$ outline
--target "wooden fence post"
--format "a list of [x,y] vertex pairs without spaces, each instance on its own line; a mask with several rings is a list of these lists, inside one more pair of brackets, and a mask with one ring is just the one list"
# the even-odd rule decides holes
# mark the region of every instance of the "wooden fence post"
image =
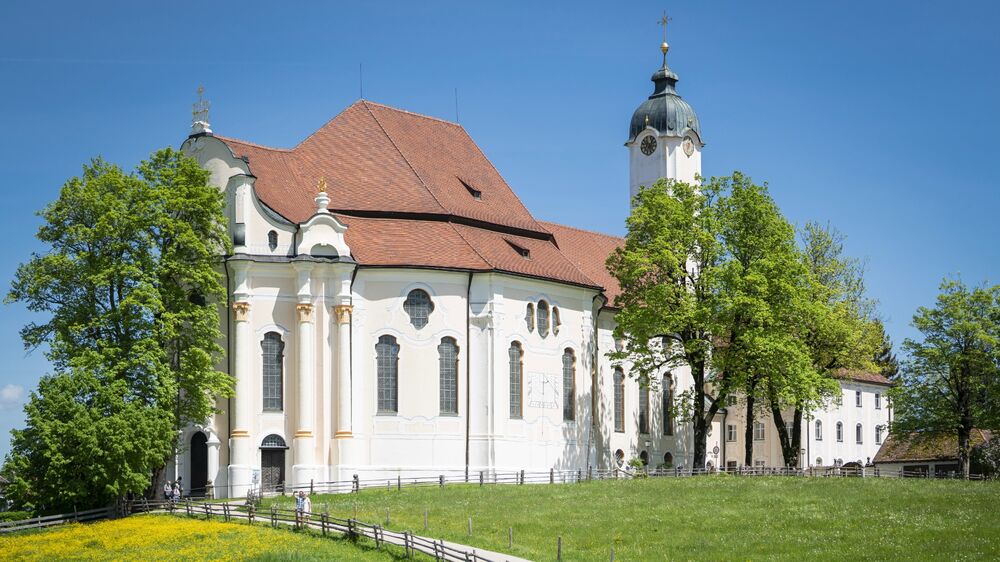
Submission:
[[479,473],[479,483],[480,487],[482,487],[484,483],[484,473],[485,472],[481,471]]
[[357,474],[354,474],[352,479],[353,483],[352,488],[353,486],[353,492],[359,492],[360,488],[359,477]]
[[399,475],[397,475],[397,491],[401,491],[401,476]]
[[582,481],[582,469],[578,469],[577,472],[577,481],[578,483]]
[[561,562],[562,558],[562,540],[560,535],[558,538],[557,536],[557,555],[556,560]]
[[523,468],[520,472],[520,483],[522,486],[525,482],[525,471]]
[[253,504],[250,504],[248,508],[248,523],[249,525],[253,525],[254,521],[254,517],[255,511]]
[[554,468],[550,468],[550,484],[554,484]]
[[443,474],[441,475],[439,475],[439,484],[443,489],[445,482],[445,478]]
[[310,483],[309,495],[314,495],[314,479],[312,479],[311,478]]

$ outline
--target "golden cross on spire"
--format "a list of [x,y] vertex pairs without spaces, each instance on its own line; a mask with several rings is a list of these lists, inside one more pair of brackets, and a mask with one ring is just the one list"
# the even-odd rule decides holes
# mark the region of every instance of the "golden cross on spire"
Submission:
[[667,25],[672,21],[672,18],[667,16],[667,13],[664,9],[663,15],[661,19],[659,19],[657,23],[663,27],[663,40],[666,44],[667,29]]
[[327,187],[327,182],[325,178],[326,177],[320,177],[319,181],[317,186],[320,193],[326,193]]
[[667,41],[667,26],[672,20],[672,18],[668,17],[667,13],[664,9],[663,15],[661,19],[659,19],[657,23],[663,27],[663,41],[661,45],[661,51],[664,57],[664,65],[666,65],[666,55],[669,48]]

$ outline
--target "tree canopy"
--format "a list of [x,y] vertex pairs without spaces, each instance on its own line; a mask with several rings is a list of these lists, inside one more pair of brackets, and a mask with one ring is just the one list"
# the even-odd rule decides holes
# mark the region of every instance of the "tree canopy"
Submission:
[[37,237],[50,248],[19,267],[6,302],[21,302],[44,319],[24,326],[21,335],[27,349],[45,345],[54,373],[44,378],[26,406],[28,428],[13,431],[12,449],[3,469],[16,504],[46,511],[105,504],[108,499],[146,490],[152,472],[164,464],[173,448],[177,429],[188,423],[203,423],[215,410],[215,399],[232,394],[232,378],[216,368],[222,358],[219,302],[226,297],[217,260],[228,248],[222,194],[208,183],[208,173],[193,160],[169,148],[154,153],[131,174],[98,158],[85,166],[82,175],[65,182],[58,199],[39,213],[44,220]]
[[940,284],[940,293],[933,307],[919,307],[911,323],[920,333],[920,339],[907,338],[902,345],[908,356],[898,377],[899,384],[891,391],[897,415],[891,431],[946,431],[958,435],[960,469],[966,477],[969,473],[970,437],[973,428],[986,429],[1000,429],[1000,286],[969,287],[959,280],[947,279]]

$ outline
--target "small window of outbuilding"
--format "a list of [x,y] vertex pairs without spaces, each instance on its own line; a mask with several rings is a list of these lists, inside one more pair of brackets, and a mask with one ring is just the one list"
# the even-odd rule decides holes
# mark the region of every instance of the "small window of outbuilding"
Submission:
[[272,251],[276,250],[278,243],[278,235],[276,231],[272,230],[268,232],[268,245],[270,250]]

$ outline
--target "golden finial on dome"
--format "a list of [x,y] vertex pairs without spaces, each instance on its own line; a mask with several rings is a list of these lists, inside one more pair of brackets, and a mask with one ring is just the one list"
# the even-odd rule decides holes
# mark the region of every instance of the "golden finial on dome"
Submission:
[[318,191],[321,193],[326,193],[327,189],[327,183],[325,179],[325,177],[321,177],[318,182]]
[[667,34],[667,26],[673,18],[668,17],[665,10],[662,17],[657,23],[663,27],[663,41],[660,48],[662,53],[666,55],[669,48],[666,38]]

